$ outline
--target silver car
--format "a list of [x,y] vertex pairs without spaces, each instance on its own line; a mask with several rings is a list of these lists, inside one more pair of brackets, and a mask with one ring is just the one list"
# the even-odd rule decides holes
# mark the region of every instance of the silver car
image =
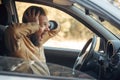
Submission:
[[[118,2],[114,2],[109,0],[1,0],[1,4],[5,4],[8,8],[11,16],[11,18],[6,17],[6,19],[5,20],[1,20],[2,15],[1,17],[0,15],[0,19],[4,24],[1,25],[0,32],[0,78],[3,80],[29,80],[27,79],[36,80],[49,80],[53,79],[62,80],[119,80],[120,78],[119,74],[120,74],[120,41],[120,11],[119,6],[120,4],[118,0]],[[13,23],[21,23],[22,21],[22,15],[25,9],[31,5],[41,6],[44,7],[48,12],[49,21],[50,20],[54,20],[58,22],[61,27],[61,31],[58,34],[58,35],[51,39],[46,43],[44,45],[45,49],[44,49],[48,67],[49,67],[51,75],[49,76],[41,76],[33,74],[16,72],[10,70],[20,65],[23,60],[23,59],[8,56],[9,53],[5,50],[5,48],[3,38],[4,29],[8,24]],[[0,13],[1,15],[3,11],[1,9]],[[7,15],[9,14],[3,14],[3,16]]]

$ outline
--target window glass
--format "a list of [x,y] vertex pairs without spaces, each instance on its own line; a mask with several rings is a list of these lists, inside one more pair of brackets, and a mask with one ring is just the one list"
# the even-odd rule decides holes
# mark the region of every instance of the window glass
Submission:
[[104,27],[114,34],[119,37],[120,33],[120,30],[117,28],[112,24],[106,20],[102,19],[102,18],[92,12],[90,12],[90,16],[92,17],[101,24],[105,26]]
[[116,7],[120,8],[120,0],[107,0]]
[[44,46],[53,47],[64,48],[77,49],[81,49],[84,45],[88,39],[90,39],[93,35],[93,33],[81,23],[79,22],[75,19],[66,13],[64,13],[64,12],[54,8],[46,6],[34,4],[20,2],[16,2],[17,6],[18,15],[19,17],[19,21],[22,22],[22,16],[25,9],[31,5],[41,6],[42,7],[47,11],[47,15],[49,20],[54,20],[58,22],[61,27],[61,31],[54,37],[47,41],[44,45]]

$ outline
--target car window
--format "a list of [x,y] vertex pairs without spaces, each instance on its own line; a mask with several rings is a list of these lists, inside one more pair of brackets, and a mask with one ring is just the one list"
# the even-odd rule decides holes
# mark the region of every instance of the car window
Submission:
[[28,6],[33,5],[40,6],[44,8],[45,9],[46,9],[49,21],[50,20],[54,20],[58,22],[61,27],[61,31],[54,37],[47,41],[44,45],[44,46],[53,47],[63,48],[78,49],[82,48],[88,39],[90,39],[93,35],[93,33],[81,23],[79,22],[69,15],[65,13],[64,12],[54,8],[46,6],[34,4],[29,3],[17,2],[16,1],[17,10],[19,18],[19,21],[22,22],[22,16],[24,11]]

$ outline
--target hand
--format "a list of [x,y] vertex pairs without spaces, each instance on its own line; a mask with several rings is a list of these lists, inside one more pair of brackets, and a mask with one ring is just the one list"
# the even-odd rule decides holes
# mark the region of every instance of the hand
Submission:
[[35,23],[39,24],[39,17],[40,13],[39,11],[36,15],[35,12],[37,11],[33,10],[32,9],[32,13],[31,10],[28,10],[28,14],[25,15],[26,20],[29,22],[37,22]]

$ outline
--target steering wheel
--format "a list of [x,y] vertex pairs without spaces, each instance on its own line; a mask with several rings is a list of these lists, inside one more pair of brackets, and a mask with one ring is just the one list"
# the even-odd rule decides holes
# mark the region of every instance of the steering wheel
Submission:
[[[91,37],[86,43],[81,52],[79,53],[77,58],[73,66],[73,73],[74,75],[74,71],[77,66],[80,65],[80,70],[82,66],[86,65],[88,61],[89,61],[92,56],[94,52],[95,46],[96,46],[97,38],[95,34],[92,39]],[[88,49],[90,50],[86,51],[88,47],[90,48]],[[91,44],[91,45],[90,46],[90,44]]]

